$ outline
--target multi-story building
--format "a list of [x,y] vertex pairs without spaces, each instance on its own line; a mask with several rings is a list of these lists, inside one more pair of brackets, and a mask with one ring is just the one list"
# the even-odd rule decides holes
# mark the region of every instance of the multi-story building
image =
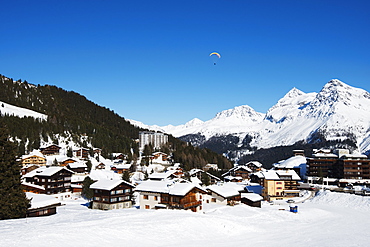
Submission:
[[51,167],[47,167],[43,166],[28,173],[23,176],[24,180],[22,184],[23,187],[26,192],[30,192],[48,194],[55,194],[65,192],[71,192],[71,177],[74,172],[69,170],[65,167],[57,167],[55,166]]
[[94,183],[90,187],[90,189],[93,189],[94,193],[92,205],[92,209],[99,209],[106,210],[128,208],[132,208],[132,197],[134,185],[123,180],[110,180],[104,179],[106,180],[100,180]]
[[163,133],[153,132],[145,131],[141,131],[143,132],[139,132],[139,147],[142,151],[144,149],[145,145],[147,145],[151,144],[152,145],[154,149],[159,149],[160,147],[168,142],[168,135],[167,135]]
[[343,149],[337,149],[332,153],[327,151],[325,152],[319,151],[314,153],[312,158],[307,158],[307,163],[309,167],[308,175],[312,177],[333,178],[358,179],[370,179],[370,161],[366,155],[358,154],[350,154],[349,150]]
[[32,152],[28,155],[24,155],[22,156],[21,161],[23,166],[35,165],[42,166],[46,166],[47,161],[45,157],[42,153],[38,151],[33,151],[35,152]]

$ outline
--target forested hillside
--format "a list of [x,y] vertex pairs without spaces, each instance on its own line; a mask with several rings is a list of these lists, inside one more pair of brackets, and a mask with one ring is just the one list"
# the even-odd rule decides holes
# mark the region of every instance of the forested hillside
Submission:
[[[0,74],[0,101],[39,112],[48,115],[47,122],[30,117],[21,118],[7,115],[0,117],[0,124],[8,128],[13,138],[16,138],[18,142],[18,153],[23,154],[26,152],[40,147],[40,139],[47,140],[50,138],[57,144],[59,137],[71,137],[75,143],[77,143],[83,147],[87,147],[87,143],[91,143],[92,146],[102,148],[105,155],[114,152],[120,152],[130,155],[132,150],[138,154],[138,145],[135,140],[138,138],[140,129],[132,125],[122,117],[115,113],[111,110],[97,105],[76,92],[64,90],[55,86],[46,85],[44,86],[31,84],[26,81],[15,81]],[[198,158],[199,164],[192,159],[183,157],[182,153],[189,153],[181,150],[185,150],[187,145],[183,142],[171,137],[172,147],[178,147],[177,155],[178,159],[174,162],[184,161],[188,167],[196,167],[205,162],[221,160],[229,167],[229,162],[224,160],[222,156],[210,151],[205,151],[198,148],[193,148],[192,155]],[[81,136],[86,136],[87,140],[82,141]]]

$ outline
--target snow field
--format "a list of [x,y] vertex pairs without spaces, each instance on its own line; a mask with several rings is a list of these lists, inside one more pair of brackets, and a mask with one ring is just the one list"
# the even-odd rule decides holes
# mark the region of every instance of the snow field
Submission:
[[259,208],[253,208],[245,205],[229,206],[213,206],[205,205],[204,213],[194,213],[189,211],[173,210],[150,210],[128,209],[105,211],[87,209],[82,199],[67,201],[66,205],[58,208],[56,216],[0,221],[0,246],[181,246],[291,246],[295,245],[306,246],[368,246],[370,239],[368,232],[370,206],[370,197],[363,197],[349,194],[329,192],[323,192],[307,202],[298,204],[298,214],[290,213],[288,205],[271,205],[266,202]]

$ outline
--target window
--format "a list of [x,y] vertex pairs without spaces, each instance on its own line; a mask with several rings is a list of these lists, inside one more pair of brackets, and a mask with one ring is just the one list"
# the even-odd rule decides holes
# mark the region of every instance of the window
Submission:
[[111,191],[110,194],[113,195],[117,192],[115,191]]
[[150,206],[149,205],[145,205],[145,209],[150,209]]
[[131,189],[125,189],[124,192],[126,193],[130,193],[131,191]]
[[125,200],[130,200],[130,196],[125,196]]
[[96,201],[100,201],[100,197],[94,197],[95,202]]
[[123,192],[123,190],[118,190],[117,189],[116,194],[122,194]]
[[157,201],[158,201],[158,196],[154,196],[154,200]]
[[117,198],[111,198],[111,202],[117,202]]
[[211,198],[211,202],[216,203],[216,198]]
[[280,190],[282,189],[282,187],[278,187],[275,189]]
[[103,202],[108,202],[108,198],[102,198]]
[[148,200],[148,195],[143,195],[143,199],[146,200]]
[[276,182],[276,184],[282,184],[282,182]]

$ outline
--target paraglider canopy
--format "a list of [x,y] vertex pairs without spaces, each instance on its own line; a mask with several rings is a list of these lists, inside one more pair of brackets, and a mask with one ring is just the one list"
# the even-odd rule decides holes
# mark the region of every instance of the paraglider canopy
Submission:
[[215,66],[217,61],[217,60],[221,58],[221,55],[217,52],[211,52],[209,56],[211,57],[214,64]]

